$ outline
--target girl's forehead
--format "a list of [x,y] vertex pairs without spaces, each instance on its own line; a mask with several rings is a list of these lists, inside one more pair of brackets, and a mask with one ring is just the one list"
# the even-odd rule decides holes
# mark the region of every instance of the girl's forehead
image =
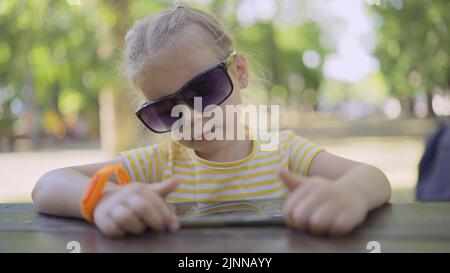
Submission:
[[204,70],[218,63],[221,59],[218,54],[213,48],[204,46],[199,47],[197,46],[185,44],[181,46],[176,46],[166,54],[159,56],[158,62],[154,64],[150,64],[142,74],[141,80],[137,83],[140,89],[148,100],[152,100],[158,98],[171,94],[175,92],[191,79]]

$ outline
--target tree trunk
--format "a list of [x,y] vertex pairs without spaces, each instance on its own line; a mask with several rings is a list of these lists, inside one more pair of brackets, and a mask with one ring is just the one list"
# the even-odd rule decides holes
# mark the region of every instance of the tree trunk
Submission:
[[432,102],[432,94],[431,92],[427,92],[426,95],[427,101],[427,105],[428,111],[427,116],[431,118],[435,118],[436,116],[436,115],[433,109]]
[[25,82],[24,86],[26,91],[30,93],[30,102],[29,100],[31,118],[29,135],[31,140],[31,147],[34,149],[38,148],[41,144],[42,139],[41,138],[40,122],[41,118],[40,113],[38,106],[38,100],[36,96],[35,87],[35,82],[34,75],[31,63],[29,62],[29,58],[25,58]]
[[406,97],[401,100],[401,111],[402,109],[401,115],[404,117],[409,118],[413,116],[414,110],[414,100],[410,97]]
[[[125,90],[120,83],[115,85],[105,86],[101,92],[99,99],[100,117],[100,132],[102,149],[111,156],[115,156],[120,152],[131,148],[136,144],[138,136],[138,123],[133,114],[133,108]],[[107,2],[118,16],[114,27],[111,34],[116,48],[122,48],[126,32],[130,22],[130,1],[126,0],[112,0]]]

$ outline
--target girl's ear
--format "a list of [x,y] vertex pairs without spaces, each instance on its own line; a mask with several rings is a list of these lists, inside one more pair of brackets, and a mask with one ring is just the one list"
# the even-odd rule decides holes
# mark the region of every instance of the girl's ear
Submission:
[[248,81],[249,71],[247,62],[245,56],[239,53],[238,53],[235,58],[234,62],[232,66],[233,73],[237,82],[239,85],[240,89],[245,89],[248,85]]

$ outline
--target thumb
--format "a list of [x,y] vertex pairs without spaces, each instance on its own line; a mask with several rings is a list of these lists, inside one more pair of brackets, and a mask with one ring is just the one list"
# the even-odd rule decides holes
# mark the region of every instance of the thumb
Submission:
[[160,195],[163,197],[165,197],[175,190],[179,183],[178,179],[174,177],[165,181],[158,183],[155,185],[153,185],[153,189]]
[[286,169],[278,169],[277,174],[281,180],[285,183],[286,187],[291,191],[292,191],[306,182],[306,178],[297,174],[293,173]]

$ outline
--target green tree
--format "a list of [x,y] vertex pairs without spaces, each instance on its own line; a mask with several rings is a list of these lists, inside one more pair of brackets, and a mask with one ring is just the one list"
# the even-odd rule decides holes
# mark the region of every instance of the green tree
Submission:
[[403,101],[405,111],[411,113],[413,102],[418,91],[424,90],[428,97],[429,113],[432,114],[431,99],[433,88],[440,87],[444,90],[448,90],[450,83],[450,69],[449,65],[450,51],[449,43],[450,13],[450,2],[445,0],[413,0],[409,1],[385,1],[385,6],[375,6],[371,8],[381,22],[378,32],[378,45],[375,53],[380,62],[382,72],[391,94]]

